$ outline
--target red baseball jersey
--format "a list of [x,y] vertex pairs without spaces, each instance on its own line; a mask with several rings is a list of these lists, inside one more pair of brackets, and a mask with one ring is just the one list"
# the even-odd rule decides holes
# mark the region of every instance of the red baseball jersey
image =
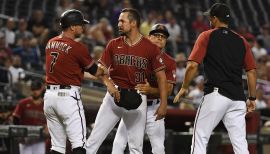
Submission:
[[140,83],[144,83],[144,80],[147,76],[147,70],[151,70],[156,72],[161,70],[165,68],[163,61],[160,55],[160,49],[146,38],[142,37],[140,41],[134,45],[130,46],[125,40],[125,37],[122,36],[117,38],[110,41],[107,46],[99,62],[103,65],[109,69],[110,76],[116,85],[122,88],[129,88],[133,89],[136,85]]
[[[176,82],[176,63],[174,59],[164,52],[163,53],[162,51],[161,56],[166,67],[165,71],[167,80],[168,83],[175,84]],[[153,87],[158,88],[158,85],[157,80],[154,73],[152,72],[153,73],[149,73],[148,80],[149,84]],[[159,98],[159,97],[151,95],[148,95],[147,98],[150,99],[155,99]]]
[[43,102],[39,104],[34,104],[33,101],[32,97],[27,97],[29,98],[22,99],[17,105],[13,113],[13,116],[18,117],[20,120],[20,124],[23,125],[42,125],[46,124],[46,119],[43,110],[44,103]]
[[71,85],[73,85],[80,86],[83,78],[84,70],[90,68],[94,63],[94,62],[89,53],[86,47],[86,46],[81,43],[77,42],[72,39],[64,37],[64,38],[57,36],[48,41],[47,45],[46,46],[46,83],[48,84]]

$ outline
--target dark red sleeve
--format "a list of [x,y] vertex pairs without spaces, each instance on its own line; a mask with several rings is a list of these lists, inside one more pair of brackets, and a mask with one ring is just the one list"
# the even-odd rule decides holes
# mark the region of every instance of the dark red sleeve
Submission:
[[107,45],[101,57],[98,62],[100,63],[107,68],[109,68],[112,64],[113,60],[112,53],[113,47],[113,43],[111,40]]
[[88,51],[88,50],[84,45],[80,45],[78,49],[78,53],[76,53],[77,59],[78,57],[79,62],[82,67],[82,68],[87,69],[91,67],[94,63],[94,62]]
[[173,59],[169,58],[168,59],[168,66],[166,63],[166,72],[165,70],[167,81],[170,83],[175,84],[176,82],[176,63]]
[[21,100],[16,106],[14,111],[12,115],[18,118],[22,118],[21,117],[23,114],[23,105]]
[[246,52],[244,62],[244,67],[246,71],[253,69],[256,69],[256,66],[253,54],[252,55],[251,49],[247,41],[243,38],[242,38],[244,42],[246,50]]
[[157,72],[164,69],[165,67],[163,58],[162,58],[160,49],[157,46],[153,46],[152,51],[149,53],[151,54],[150,58],[152,66],[153,71],[156,72]]
[[208,45],[209,37],[212,31],[213,30],[209,30],[209,31],[202,32],[198,37],[195,43],[192,51],[188,59],[190,61],[194,61],[200,64],[205,56],[206,54],[207,47]]

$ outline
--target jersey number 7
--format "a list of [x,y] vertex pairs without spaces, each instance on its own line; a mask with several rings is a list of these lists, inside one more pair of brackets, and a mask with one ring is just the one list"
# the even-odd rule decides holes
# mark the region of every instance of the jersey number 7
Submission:
[[54,57],[53,58],[51,62],[50,67],[49,73],[53,73],[54,66],[57,60],[59,53],[57,52],[51,52],[50,56]]

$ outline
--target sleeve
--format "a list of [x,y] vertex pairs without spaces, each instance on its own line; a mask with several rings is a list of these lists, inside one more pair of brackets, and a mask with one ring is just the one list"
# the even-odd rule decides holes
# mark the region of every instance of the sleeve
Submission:
[[150,52],[151,56],[150,55],[151,66],[153,71],[156,72],[163,70],[165,68],[164,61],[161,54],[160,49],[156,46],[155,46],[151,49],[154,50]]
[[170,65],[166,65],[166,72],[165,70],[166,76],[168,83],[175,84],[176,82],[176,63],[175,61],[171,59],[171,63],[168,64]]
[[87,69],[89,69],[94,63],[94,61],[90,55],[90,53],[89,53],[87,48],[83,45],[82,45],[77,49],[79,49],[79,53],[76,53],[76,55],[82,68]]
[[107,45],[101,57],[101,58],[97,61],[108,69],[112,64],[113,62],[113,58],[112,56],[113,44],[111,40]]
[[20,118],[21,118],[21,117],[23,113],[23,107],[21,102],[17,104],[14,111],[12,115],[15,117]]
[[253,54],[252,55],[251,49],[247,41],[243,38],[244,43],[246,52],[245,52],[244,67],[246,71],[253,69],[256,69],[256,66]]
[[202,61],[206,54],[206,52],[208,44],[210,32],[206,31],[208,32],[204,32],[199,35],[195,43],[191,53],[188,59],[190,61],[194,61],[200,64],[201,64]]

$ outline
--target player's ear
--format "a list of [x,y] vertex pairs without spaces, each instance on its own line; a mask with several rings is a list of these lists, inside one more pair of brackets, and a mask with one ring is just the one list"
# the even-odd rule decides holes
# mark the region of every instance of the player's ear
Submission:
[[131,23],[132,27],[137,27],[137,23],[136,20],[132,20]]
[[70,28],[69,26],[70,30],[75,31],[76,27],[77,26],[70,26]]

